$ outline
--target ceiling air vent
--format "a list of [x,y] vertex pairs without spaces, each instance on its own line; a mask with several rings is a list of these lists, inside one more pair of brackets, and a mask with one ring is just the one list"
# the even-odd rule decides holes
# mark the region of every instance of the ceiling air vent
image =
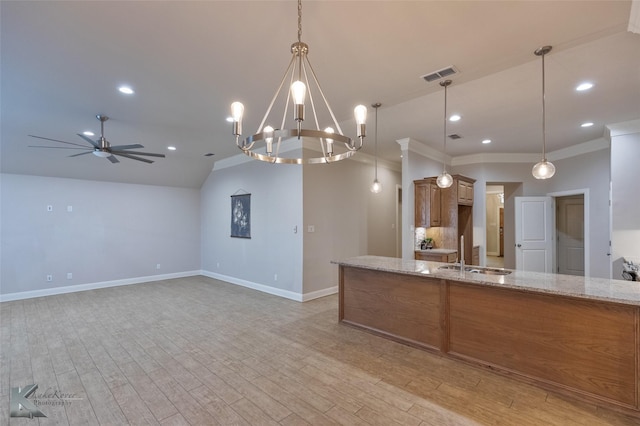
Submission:
[[450,66],[443,69],[427,74],[422,76],[423,79],[428,82],[432,82],[458,73],[458,70],[454,66]]
[[449,138],[453,140],[461,139],[463,137],[457,134],[451,134],[447,136],[449,137]]

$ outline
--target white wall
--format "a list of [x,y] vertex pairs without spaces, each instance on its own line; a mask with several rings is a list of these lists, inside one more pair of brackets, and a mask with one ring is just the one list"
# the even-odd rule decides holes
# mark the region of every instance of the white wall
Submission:
[[402,235],[402,259],[414,259],[415,241],[414,233],[415,229],[415,202],[414,204],[415,193],[413,181],[427,177],[439,175],[443,169],[442,162],[431,158],[442,154],[434,150],[428,150],[424,152],[415,151],[423,149],[423,145],[414,140],[408,139],[398,140],[401,147],[402,157],[402,186],[403,190],[402,209],[402,222],[403,226]]
[[[522,183],[519,195],[526,196],[535,196],[587,189],[589,193],[589,209],[590,225],[588,230],[590,241],[588,260],[590,264],[590,276],[605,278],[609,278],[609,212],[608,208],[609,188],[610,150],[607,148],[563,159],[553,161],[556,167],[556,175],[551,179],[542,181],[534,179],[531,173],[532,164],[524,163],[483,163],[457,166],[452,170],[456,173],[476,178],[474,205],[474,243],[485,247],[486,201],[486,183]],[[506,254],[513,247],[508,241],[507,233],[509,226],[505,222],[505,268],[514,267],[506,261],[512,258]],[[505,198],[505,219],[509,216],[512,198]],[[481,256],[485,253],[481,247]]]
[[640,122],[636,122],[632,132],[620,132],[611,136],[611,183],[612,203],[611,210],[612,222],[611,251],[613,264],[612,277],[620,280],[622,271],[622,257],[626,258],[635,262],[640,262],[640,131],[636,130],[640,126]]
[[[60,292],[62,288],[92,284],[96,286],[138,278],[145,280],[177,274],[193,274],[199,272],[200,202],[198,189],[177,188],[19,175],[1,174],[1,258],[0,293],[6,301],[15,293],[34,292],[41,294]],[[48,283],[45,277],[50,274],[54,280]],[[54,208],[51,212],[46,211],[49,204]],[[67,206],[72,206],[72,212],[67,212]],[[67,273],[72,273],[72,279],[67,279]]]
[[[383,191],[378,194],[371,193],[369,188],[374,178],[375,171],[373,166],[353,159],[326,165],[309,165],[304,167],[304,294],[312,294],[329,288],[334,289],[338,284],[338,268],[329,262],[365,254],[395,257],[396,231],[394,227],[396,210],[395,186],[400,183],[400,173],[382,167],[378,168],[378,179],[383,185]],[[307,232],[309,225],[314,227],[314,233]]]
[[[303,221],[302,210],[302,167],[295,165],[274,165],[259,161],[251,160],[237,165],[220,169],[214,169],[201,188],[202,222],[201,263],[204,274],[289,298],[298,299],[302,292]],[[230,238],[231,195],[251,193],[251,239]]]

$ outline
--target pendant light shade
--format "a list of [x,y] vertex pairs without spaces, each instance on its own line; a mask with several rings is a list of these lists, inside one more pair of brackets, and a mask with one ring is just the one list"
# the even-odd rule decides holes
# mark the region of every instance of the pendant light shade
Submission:
[[545,55],[552,50],[552,46],[543,46],[535,51],[534,54],[542,57],[542,160],[533,166],[532,173],[534,178],[543,180],[551,178],[555,173],[555,166],[546,159],[546,121],[545,98]]
[[[444,154],[446,157],[446,148],[447,126],[447,87],[453,82],[450,80],[446,80],[439,83],[444,89],[444,119],[443,146]],[[442,173],[438,176],[436,182],[438,187],[443,188],[447,188],[451,186],[453,182],[453,178],[446,170],[446,166],[445,159],[443,159],[443,169]]]
[[375,103],[371,105],[375,110],[375,130],[374,128],[375,135],[375,166],[375,175],[374,180],[370,188],[371,192],[376,194],[381,192],[383,188],[382,189],[382,184],[378,180],[378,176],[377,174],[378,166],[377,162],[378,158],[377,152],[378,140],[378,109],[381,105],[381,103]]

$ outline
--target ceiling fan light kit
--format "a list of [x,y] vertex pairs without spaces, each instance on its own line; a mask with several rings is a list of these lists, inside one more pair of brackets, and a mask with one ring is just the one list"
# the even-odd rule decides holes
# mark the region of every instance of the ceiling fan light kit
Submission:
[[[363,140],[366,135],[366,120],[367,110],[364,105],[358,105],[354,110],[356,124],[357,138],[354,140],[344,135],[326,98],[307,56],[309,49],[308,44],[301,42],[302,30],[302,9],[301,0],[298,0],[298,40],[291,45],[292,58],[287,69],[255,134],[242,139],[242,122],[244,111],[244,104],[235,101],[231,106],[232,122],[232,132],[235,137],[236,144],[243,153],[255,159],[271,163],[296,164],[312,164],[336,162],[353,156],[363,145]],[[281,143],[286,140],[314,141],[323,155],[310,158],[281,156]],[[272,124],[267,123],[271,111],[287,80],[290,80],[290,91],[287,91],[283,115],[278,128],[274,128]],[[333,122],[332,126],[326,126],[321,130],[311,90],[311,81],[315,85],[327,111]],[[308,97],[316,128],[314,129],[303,129],[302,125],[305,119],[305,101]],[[287,129],[285,124],[290,101],[296,128]],[[336,152],[338,146],[344,145],[340,153]]]
[[38,148],[74,149],[86,151],[76,154],[71,155],[68,157],[75,157],[91,153],[98,157],[106,158],[112,163],[120,163],[116,156],[119,156],[151,164],[153,161],[140,156],[147,156],[165,158],[164,154],[151,153],[138,151],[131,151],[132,149],[145,148],[140,144],[133,144],[112,146],[104,135],[104,124],[110,117],[99,114],[95,116],[101,122],[101,131],[100,138],[95,141],[83,134],[77,133],[78,136],[91,145],[90,147],[75,143],[48,138],[38,136],[30,135],[30,137],[62,143],[69,145],[77,146],[79,148],[65,147],[37,146],[31,146]]

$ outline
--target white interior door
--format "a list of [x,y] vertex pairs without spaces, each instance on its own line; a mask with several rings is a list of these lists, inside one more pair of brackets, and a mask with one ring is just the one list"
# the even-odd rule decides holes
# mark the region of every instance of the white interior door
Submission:
[[518,270],[553,273],[553,251],[554,247],[553,234],[553,199],[549,197],[515,197],[515,217],[516,269]]

